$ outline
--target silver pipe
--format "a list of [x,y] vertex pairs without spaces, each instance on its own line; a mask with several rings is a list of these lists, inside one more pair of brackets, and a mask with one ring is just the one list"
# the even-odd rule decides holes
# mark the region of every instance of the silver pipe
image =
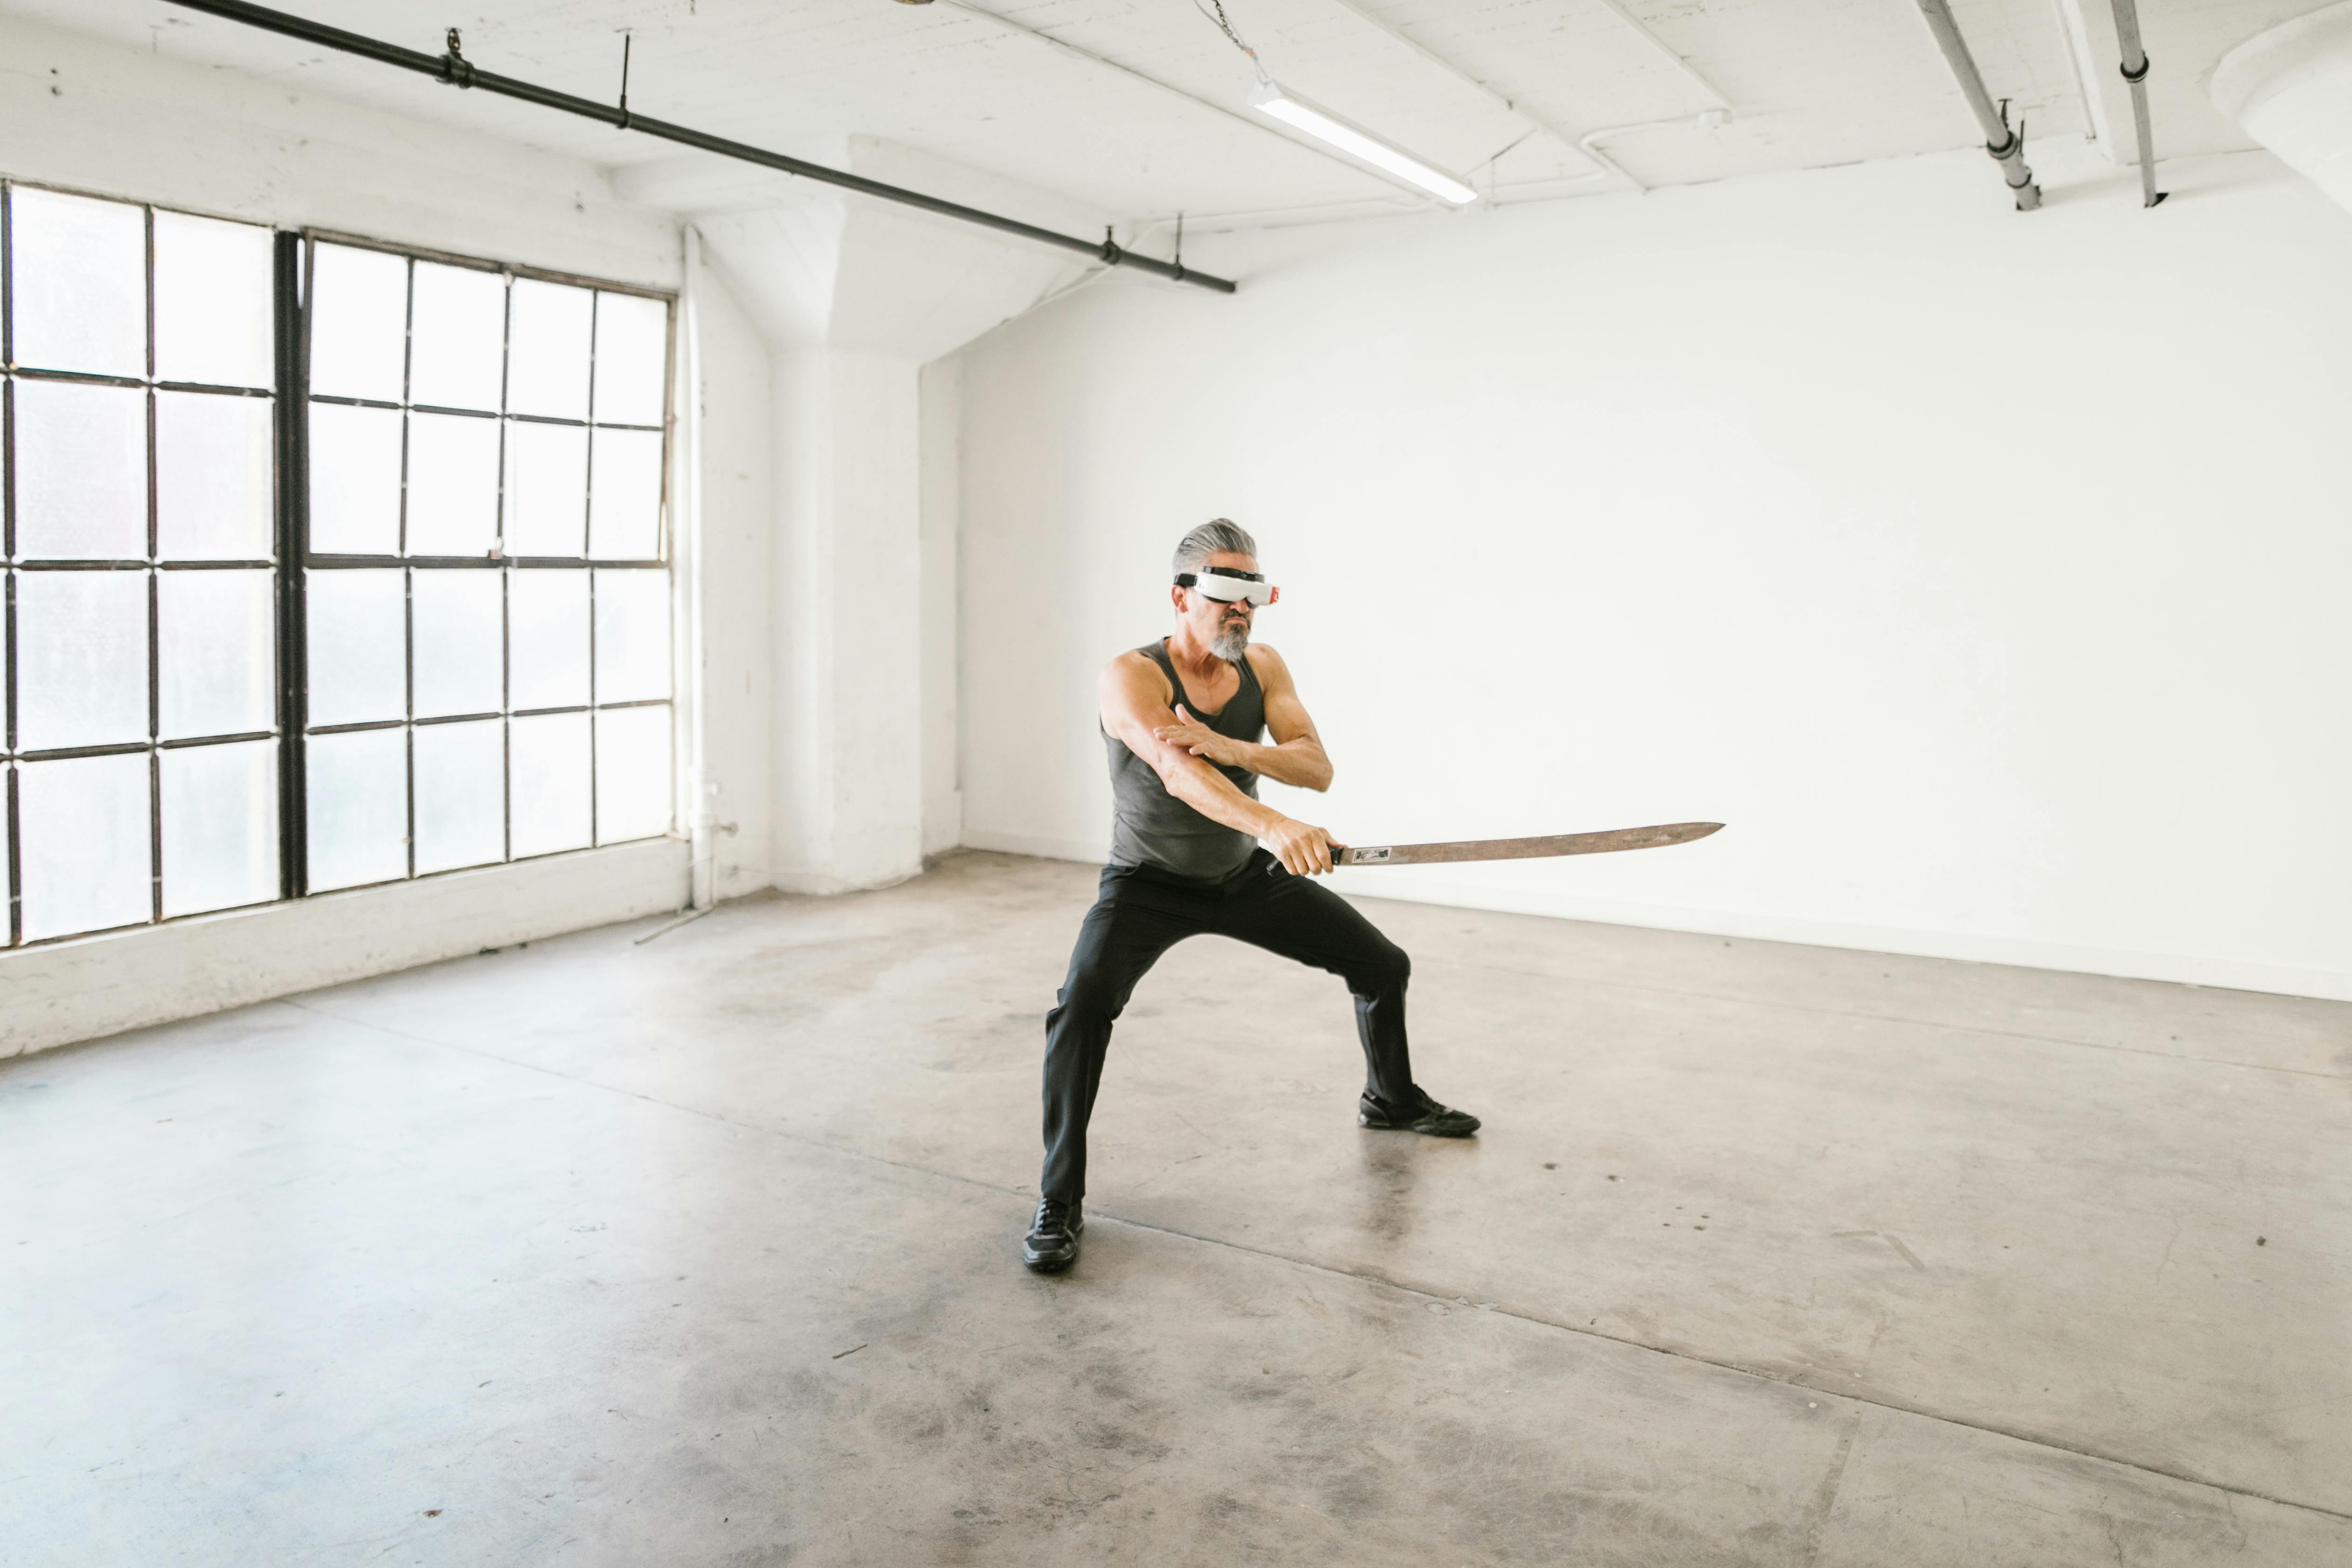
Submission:
[[2136,126],[2144,207],[2152,207],[2163,200],[2166,194],[2156,190],[2151,122],[2146,84],[2150,63],[2142,44],[2135,0],[2113,0],[2113,7],[2121,49],[2121,75],[2129,86]]
[[2002,111],[1997,110],[1945,0],[1916,0],[1985,135],[1987,153],[2000,164],[2019,211],[2032,211],[2041,205],[2042,193],[2024,160],[2021,131],[2011,129]]

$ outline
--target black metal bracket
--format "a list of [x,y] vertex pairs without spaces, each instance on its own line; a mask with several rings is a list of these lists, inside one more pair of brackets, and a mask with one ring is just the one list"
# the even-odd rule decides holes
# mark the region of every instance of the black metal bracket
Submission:
[[625,132],[631,128],[631,118],[628,109],[628,83],[632,35],[624,31],[624,55],[618,106],[619,115],[616,126]]
[[446,33],[445,54],[441,58],[441,68],[438,79],[445,83],[465,88],[474,87],[477,75],[476,68],[462,57],[460,29],[451,26]]
[[2127,83],[2137,84],[2146,79],[2153,61],[2143,53],[2141,67],[2136,74],[2127,65],[2119,67],[2119,73]]

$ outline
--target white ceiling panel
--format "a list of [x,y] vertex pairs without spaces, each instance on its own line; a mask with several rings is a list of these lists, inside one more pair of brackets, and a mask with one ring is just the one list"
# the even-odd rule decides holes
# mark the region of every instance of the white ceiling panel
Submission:
[[[1265,214],[1369,203],[1411,205],[1391,184],[1272,128],[1246,108],[1254,68],[1190,0],[981,0],[914,5],[871,0],[473,0],[444,12],[359,0],[283,0],[301,16],[433,53],[453,20],[477,66],[602,100],[618,94],[622,32],[633,35],[632,108],[744,142],[803,153],[855,134],[877,137],[1118,215]],[[1588,132],[1663,120],[1680,122],[1606,132],[1598,144],[1643,184],[1657,186],[1968,146],[1982,140],[1912,0],[1226,0],[1232,22],[1276,79],[1482,186],[1539,193],[1616,188],[1606,178],[1562,184],[1593,170],[1573,143]],[[0,11],[620,168],[675,157],[668,144],[325,51],[155,0],[0,0]],[[2113,47],[2104,0],[1954,0],[1955,12],[1993,94],[2013,100],[2032,140],[2084,135],[2092,123],[2083,83],[2105,94],[2114,61],[2075,58],[2061,7],[2080,4],[2094,49]],[[2149,0],[2143,6],[2160,154],[2223,150],[2244,142],[2204,104],[2204,81],[2222,51],[2315,0]],[[1716,129],[1689,122],[1712,104],[1717,88],[1734,117]]]

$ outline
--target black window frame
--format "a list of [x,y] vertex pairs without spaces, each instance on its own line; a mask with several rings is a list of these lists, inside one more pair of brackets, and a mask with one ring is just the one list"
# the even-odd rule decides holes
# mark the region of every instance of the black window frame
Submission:
[[[16,560],[18,461],[8,461],[0,489],[0,630],[8,663],[0,704],[0,770],[5,770],[5,951],[11,952],[309,898],[306,743],[310,734],[484,721],[577,711],[588,714],[591,844],[518,858],[512,852],[510,765],[501,781],[504,854],[496,861],[418,874],[415,866],[413,741],[408,747],[406,872],[401,877],[329,890],[341,892],[604,847],[596,838],[595,715],[630,708],[676,706],[680,694],[609,703],[596,700],[595,592],[601,573],[652,570],[674,585],[672,460],[679,312],[676,292],[320,228],[286,229],[245,218],[37,180],[0,177],[0,452],[15,453],[17,382],[38,381],[142,388],[147,396],[146,560]],[[580,421],[509,414],[446,409],[403,402],[396,405],[334,396],[320,401],[488,417],[500,425],[499,508],[501,549],[483,557],[317,555],[310,550],[309,356],[311,261],[321,243],[395,255],[409,260],[412,330],[415,262],[422,261],[498,274],[507,281],[509,332],[513,281],[528,279],[660,301],[665,312],[661,421],[657,426],[596,420],[593,404]],[[508,707],[506,615],[501,592],[501,704],[499,712],[415,718],[414,710],[414,569],[579,570],[588,581],[588,700],[582,704],[520,711]],[[139,208],[145,237],[146,375],[142,378],[20,367],[14,358],[14,189],[50,192]],[[17,574],[65,570],[147,573],[148,737],[142,741],[27,751],[18,750]],[[149,916],[142,921],[26,940],[18,764],[139,752],[149,755],[150,854]],[[581,557],[509,557],[503,555],[505,426],[514,421],[587,426],[657,433],[663,441],[654,556],[596,559],[584,534]],[[270,233],[273,384],[258,389],[155,379],[155,222],[161,213],[247,224]],[[268,398],[273,404],[272,558],[167,562],[158,559],[156,395],[163,391]],[[166,741],[160,729],[159,575],[164,571],[264,570],[273,573],[274,729]],[[218,910],[164,915],[162,752],[259,741],[276,742],[279,882],[276,897]],[[312,570],[403,570],[405,717],[310,728],[306,579]],[[676,837],[679,804],[673,778],[668,837]],[[592,304],[590,351],[593,400],[595,304]],[[673,673],[677,627],[670,619]]]

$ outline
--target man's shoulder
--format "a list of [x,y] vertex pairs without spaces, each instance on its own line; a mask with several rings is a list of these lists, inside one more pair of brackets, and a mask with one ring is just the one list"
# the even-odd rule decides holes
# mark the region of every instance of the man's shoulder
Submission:
[[1158,662],[1143,648],[1130,648],[1115,656],[1102,668],[1105,681],[1137,687],[1167,689],[1166,678]]
[[1106,673],[1118,672],[1129,672],[1139,669],[1157,669],[1159,665],[1143,647],[1124,649],[1111,658],[1105,667]]
[[1272,645],[1253,641],[1244,648],[1244,657],[1262,679],[1268,675],[1279,674],[1286,670],[1286,666],[1280,654]]

